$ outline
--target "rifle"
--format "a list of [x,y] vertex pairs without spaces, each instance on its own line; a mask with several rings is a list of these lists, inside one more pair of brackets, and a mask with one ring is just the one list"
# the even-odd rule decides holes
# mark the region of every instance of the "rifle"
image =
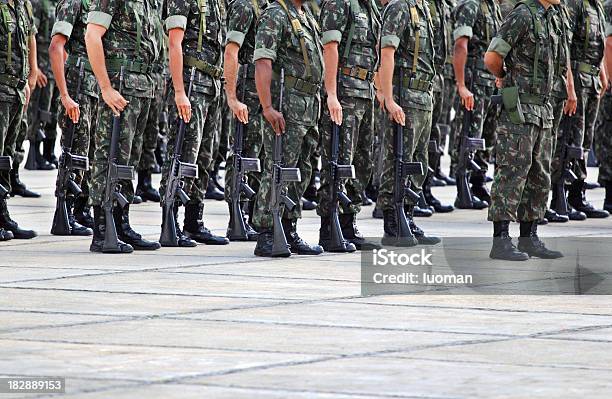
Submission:
[[[0,156],[0,171],[10,171],[12,168],[12,158],[9,156]],[[9,190],[7,188],[0,184],[0,199],[4,199],[5,197],[6,199],[9,194]]]
[[[185,206],[190,199],[188,195],[184,190],[184,178],[198,178],[198,168],[196,164],[181,162],[181,156],[185,133],[187,125],[183,119],[178,117],[178,129],[172,158],[170,168],[168,174],[166,188],[162,201],[163,213],[162,229],[160,237],[160,244],[163,246],[174,247],[178,246],[179,238],[177,234],[176,224],[175,203],[177,197]],[[187,97],[191,97],[195,76],[196,68],[192,67],[190,75]]]
[[[103,252],[120,252],[120,250],[115,223],[113,217],[113,207],[115,200],[122,209],[128,205],[128,201],[119,190],[121,189],[120,180],[134,180],[134,167],[127,165],[118,165],[117,161],[119,153],[119,142],[121,131],[122,118],[123,114],[113,115],[111,135],[105,192],[103,207],[105,218],[105,224]],[[118,92],[121,93],[123,84],[124,74],[124,67],[122,66],[120,70]]]
[[330,211],[330,244],[329,251],[334,252],[338,251],[343,252],[347,251],[347,243],[344,239],[339,220],[339,206],[340,202],[344,206],[349,206],[352,202],[341,188],[341,179],[351,179],[355,178],[355,171],[353,165],[342,165],[338,164],[339,152],[340,126],[332,121],[331,150],[331,155],[329,164],[330,170],[330,177],[331,187],[330,200],[331,204]]
[[[62,150],[62,154],[59,161],[58,176],[56,182],[56,207],[51,230],[51,234],[56,235],[71,235],[71,228],[69,222],[66,201],[67,196],[71,194],[75,197],[79,196],[82,192],[80,187],[75,181],[75,174],[74,170],[80,170],[87,171],[89,168],[89,161],[87,156],[79,156],[71,153],[76,126],[68,116],[67,118],[67,129],[65,129]],[[84,75],[84,63],[80,58],[77,62],[79,65],[79,78],[74,99],[79,99],[81,91],[81,86]]]
[[[249,127],[235,118],[236,126],[234,135],[233,152],[233,165],[231,195],[230,222],[230,227],[228,230],[228,238],[232,241],[248,241],[248,236],[242,210],[240,203],[240,198],[242,193],[249,201],[255,196],[255,192],[248,184],[245,174],[247,172],[260,172],[261,170],[259,158],[242,158],[244,131]],[[241,97],[242,102],[245,102],[247,74],[248,70],[245,65],[243,71]]]
[[[38,157],[40,157],[38,142],[39,143],[46,139],[46,135],[44,130],[45,124],[52,122],[52,115],[51,110],[53,98],[54,86],[54,80],[49,80],[49,98],[46,111],[39,108],[35,113],[35,118],[32,122],[32,126],[34,126],[36,130],[31,138],[29,138],[30,144],[26,161],[25,169],[30,170],[38,170]],[[38,98],[40,98],[43,88],[39,88]]]
[[[410,175],[419,174],[424,174],[423,166],[421,162],[405,162],[403,159],[403,143],[404,129],[401,124],[395,122],[394,137],[394,165],[395,169],[394,192],[394,200],[397,226],[396,235],[397,242],[406,245],[415,245],[414,237],[409,225],[404,208],[404,201],[407,196],[415,202],[419,201],[420,195],[411,189],[409,185],[405,182]],[[402,92],[401,88],[404,80],[404,72],[403,68],[399,68],[399,79],[397,87],[398,91],[398,105],[402,108]]]
[[[480,167],[474,160],[474,154],[476,150],[485,150],[485,143],[483,138],[470,138],[470,129],[473,117],[473,111],[464,110],[461,133],[459,140],[459,152],[458,163],[456,172],[457,196],[457,207],[463,209],[472,209],[474,206],[474,198],[469,185],[469,179],[472,171],[481,171]],[[473,69],[470,78],[469,90],[472,92],[475,73]]]
[[[284,183],[291,182],[301,182],[300,170],[297,168],[287,168],[283,167],[282,153],[283,143],[282,145],[283,135],[275,135],[273,159],[273,167],[270,210],[273,218],[273,232],[274,236],[272,252],[272,257],[287,257],[291,255],[282,224],[281,219],[284,207],[291,211],[296,207],[296,203],[287,196],[287,189]],[[284,69],[281,69],[280,78],[279,112],[282,112],[283,101],[284,83],[285,79],[284,74]]]
[[567,133],[562,137],[562,142],[558,144],[563,146],[560,157],[560,160],[562,168],[562,173],[560,181],[555,186],[556,193],[555,210],[559,215],[568,215],[569,211],[566,196],[565,185],[573,183],[578,178],[572,170],[572,166],[573,162],[584,158],[584,153],[581,147],[570,145],[567,140]]

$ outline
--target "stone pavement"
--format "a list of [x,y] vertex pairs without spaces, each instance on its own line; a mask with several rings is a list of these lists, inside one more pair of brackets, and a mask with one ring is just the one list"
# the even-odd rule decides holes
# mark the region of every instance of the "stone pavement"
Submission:
[[[159,399],[180,398],[436,398],[610,398],[612,394],[612,311],[608,296],[582,296],[424,295],[360,296],[360,255],[325,254],[317,258],[294,256],[289,259],[264,260],[253,256],[253,243],[233,243],[226,247],[200,246],[194,249],[167,249],[124,256],[92,254],[88,251],[89,239],[55,237],[48,235],[53,212],[53,172],[23,172],[22,179],[44,195],[42,199],[11,199],[9,205],[15,218],[24,226],[36,228],[41,236],[31,241],[14,241],[0,244],[0,376],[66,376],[67,398]],[[490,236],[485,211],[458,211],[417,221],[429,232],[444,236]],[[612,218],[542,227],[543,236],[612,236]],[[154,239],[159,235],[160,210],[155,203],[133,206],[133,220],[139,231]],[[224,234],[227,220],[225,203],[207,202],[207,225],[219,234]],[[308,240],[317,241],[319,220],[314,212],[306,212],[298,228]],[[380,235],[383,222],[371,218],[371,206],[361,214],[360,227],[366,235]],[[452,188],[435,188],[435,193],[449,203],[454,195]],[[589,192],[589,197],[600,206],[604,197],[602,189]],[[55,397],[59,395],[16,395],[0,394],[0,398]]]

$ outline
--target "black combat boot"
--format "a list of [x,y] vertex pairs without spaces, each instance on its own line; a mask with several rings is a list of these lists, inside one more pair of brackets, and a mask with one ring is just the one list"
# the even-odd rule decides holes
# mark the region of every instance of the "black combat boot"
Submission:
[[370,181],[370,183],[366,186],[365,191],[366,196],[370,199],[375,202],[377,200],[378,194],[378,187],[375,187],[372,183],[372,181]]
[[232,208],[232,203],[230,202],[228,203],[230,219],[228,223],[228,227],[226,233],[226,237],[232,241],[258,241],[258,235],[257,231],[253,228],[247,219],[247,215],[244,211],[244,204],[241,204],[240,208],[241,212],[241,216],[244,221],[247,238],[246,240],[239,238],[230,239],[233,235],[232,227],[234,224]]
[[434,208],[435,212],[440,213],[445,213],[452,212],[455,208],[451,205],[445,205],[441,203],[441,201],[434,196],[431,190],[431,186],[426,184],[423,188],[423,193],[426,203],[430,206]]
[[143,201],[142,197],[140,195],[136,194],[134,194],[131,204],[135,205],[137,204],[141,204]]
[[90,236],[94,233],[92,229],[84,226],[77,222],[73,212],[74,203],[76,198],[70,196],[66,198],[66,206],[68,215],[68,219],[70,227],[70,234],[74,236]]
[[314,210],[316,209],[318,205],[316,201],[312,201],[304,197],[301,198],[302,206],[302,210],[311,211],[309,210]]
[[58,165],[58,160],[54,153],[55,147],[56,139],[55,137],[53,138],[45,138],[43,141],[43,157],[48,163],[54,165],[56,168]]
[[32,230],[27,230],[23,229],[18,226],[17,222],[11,219],[8,209],[7,204],[7,200],[4,198],[0,200],[0,228],[7,230],[12,232],[15,239],[31,239],[37,236],[36,232]]
[[150,241],[145,239],[131,227],[129,217],[129,211],[130,205],[126,205],[124,208],[116,207],[112,210],[117,231],[118,238],[126,243],[131,245],[135,250],[156,250],[162,247],[157,241]]
[[382,209],[377,205],[376,205],[372,212],[372,218],[377,219],[383,219],[384,217]]
[[[176,246],[180,247],[194,247],[198,246],[196,241],[192,240],[183,233],[178,222],[178,215],[179,203],[175,201],[173,210],[175,223],[175,228],[176,234],[178,241]],[[166,220],[165,216],[166,208],[162,205],[162,221]],[[162,230],[164,229],[163,222],[162,223]],[[165,244],[161,246],[169,246]],[[174,246],[176,245],[168,245],[170,246]]]
[[10,172],[9,171],[11,186],[11,191],[10,193],[11,197],[19,196],[26,198],[38,198],[42,196],[39,193],[29,190],[24,183],[20,180],[18,168],[18,165],[14,165]]
[[92,242],[90,246],[90,251],[100,253],[132,253],[134,249],[131,245],[125,243],[118,239],[118,247],[104,250],[105,233],[106,229],[106,221],[105,214],[101,206],[93,206],[94,214],[94,224]]
[[274,241],[274,235],[273,231],[265,229],[267,230],[261,230],[258,236],[257,242],[256,246],[254,250],[254,255],[262,257],[290,257],[292,252],[288,250],[279,254],[272,254],[272,252]]
[[93,229],[94,225],[94,219],[91,214],[91,208],[88,204],[89,197],[85,196],[80,196],[75,199],[73,213],[77,222],[82,225],[89,228]]
[[140,196],[144,202],[149,201],[159,203],[160,201],[160,195],[158,191],[152,185],[151,170],[142,170],[138,172],[138,182],[136,190],[136,195]]
[[186,236],[194,240],[199,243],[203,243],[209,245],[224,245],[229,244],[229,240],[225,237],[214,235],[209,229],[204,226],[203,217],[204,203],[188,203],[185,207],[184,232]]
[[609,211],[607,212],[612,212],[612,181],[605,181],[603,185],[605,186],[605,190],[606,194],[605,195],[604,206],[604,210]]
[[569,221],[569,217],[568,215],[564,215],[558,214],[555,210],[551,209],[547,209],[545,213],[545,218],[548,222],[553,223],[565,223]]
[[407,247],[417,246],[418,242],[416,238],[409,228],[406,236],[398,237],[398,228],[396,214],[395,210],[391,209],[392,210],[383,210],[384,230],[383,240],[382,241],[383,245]]
[[596,209],[593,205],[586,201],[585,190],[585,180],[576,179],[570,186],[568,192],[568,203],[577,211],[582,212],[589,218],[606,218],[611,214],[607,211],[602,209]]
[[36,170],[52,170],[56,169],[56,166],[48,161],[47,161],[43,155],[40,151],[40,147],[41,143],[45,143],[42,141],[37,141],[34,145],[35,156],[36,166]]
[[364,189],[361,193],[362,206],[370,206],[373,204],[373,200],[367,196],[367,194],[365,190]]
[[473,172],[470,178],[471,188],[472,194],[478,198],[479,200],[487,202],[489,204],[491,204],[491,198],[490,193],[486,185],[486,176],[485,172]]
[[414,220],[413,211],[409,205],[406,210],[406,214],[409,224],[410,229],[412,233],[417,240],[419,244],[424,245],[435,245],[441,242],[440,238],[433,236],[427,236],[423,230],[417,226]]
[[285,234],[286,239],[292,253],[303,255],[318,255],[324,252],[324,249],[319,245],[310,245],[298,235],[297,230],[297,220],[294,220],[283,218],[282,223]]
[[357,250],[356,246],[343,237],[340,245],[332,247],[331,232],[331,217],[327,217],[321,216],[321,225],[319,231],[319,244],[326,252],[343,253],[351,253]]
[[492,248],[489,257],[493,259],[498,259],[512,261],[524,261],[529,259],[529,254],[520,251],[515,247],[509,234],[509,227],[510,221],[499,221],[497,222],[493,222],[494,227],[493,242]]
[[214,179],[211,177],[208,182],[207,188],[205,194],[205,199],[211,199],[215,200],[220,201],[224,200],[224,192],[218,189]]
[[370,250],[379,249],[382,247],[374,242],[365,239],[361,232],[358,229],[356,222],[356,214],[352,213],[346,214],[340,214],[339,217],[341,227],[344,238],[354,245],[359,250]]
[[538,223],[534,221],[528,222],[520,222],[520,235],[518,245],[518,250],[528,254],[531,257],[536,257],[544,259],[555,259],[563,257],[562,252],[547,249],[543,241],[537,236],[537,229]]

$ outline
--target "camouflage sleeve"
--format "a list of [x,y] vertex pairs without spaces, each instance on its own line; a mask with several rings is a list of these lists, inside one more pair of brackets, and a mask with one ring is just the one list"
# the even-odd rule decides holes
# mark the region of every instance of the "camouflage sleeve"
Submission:
[[123,6],[124,0],[92,0],[90,7],[88,16],[87,21],[88,25],[90,23],[102,26],[107,29],[110,27],[112,20],[114,14]]
[[36,27],[36,22],[33,15],[33,8],[32,3],[28,0],[27,0],[25,4],[25,6],[27,9],[27,13],[29,25],[30,28],[28,36],[35,36],[38,32],[37,25]]
[[76,18],[79,17],[81,1],[79,0],[60,0],[56,7],[56,20],[52,28],[51,37],[59,33],[67,38],[70,38]]
[[392,0],[385,9],[383,17],[381,32],[381,48],[390,47],[398,48],[400,42],[400,38],[403,34],[411,21],[410,11],[407,3],[402,0]]
[[322,3],[320,18],[320,23],[322,34],[321,40],[323,45],[324,45],[330,42],[340,42],[342,38],[342,35],[346,28],[348,21],[348,11],[347,3],[343,0],[326,0]]
[[236,43],[238,46],[242,46],[245,37],[254,19],[254,13],[251,4],[241,0],[237,0],[231,3],[227,11],[227,25],[226,44],[231,42]]
[[581,18],[580,21],[585,21],[582,18],[582,0],[579,2],[576,0],[566,0],[564,3],[567,12],[569,25],[570,28],[568,33],[569,39],[569,43],[571,43],[573,39],[574,33],[579,25],[576,23],[578,22],[577,18]]
[[612,0],[607,0],[604,4],[604,10],[606,22],[605,29],[605,35],[608,36],[612,36]]
[[461,0],[456,6],[453,11],[453,13],[455,24],[453,34],[453,40],[456,40],[461,37],[471,38],[473,35],[473,27],[476,22],[479,9],[479,1],[473,0]]
[[282,41],[284,33],[288,26],[288,19],[284,11],[279,7],[268,7],[263,13],[258,23],[257,31],[255,40],[254,61],[261,59],[268,59],[275,61],[277,56],[278,46]]
[[532,21],[532,16],[526,5],[520,5],[512,10],[505,19],[497,34],[491,42],[487,51],[490,52],[496,52],[504,58],[508,55],[508,53],[520,43],[525,35],[531,29]]
[[189,0],[167,0],[166,14],[167,16],[165,23],[167,32],[176,28],[186,30],[189,14],[191,7]]

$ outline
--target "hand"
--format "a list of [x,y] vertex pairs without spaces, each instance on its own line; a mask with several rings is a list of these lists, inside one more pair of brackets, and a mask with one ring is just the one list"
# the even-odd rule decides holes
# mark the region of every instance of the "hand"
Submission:
[[502,78],[496,78],[495,83],[496,87],[500,89],[503,88],[504,79]]
[[184,92],[181,93],[177,92],[175,94],[175,102],[177,110],[179,116],[185,123],[189,123],[192,115],[191,105],[189,99]]
[[384,110],[385,106],[385,99],[383,94],[381,90],[377,89],[376,92],[376,98],[378,102],[380,107]]
[[120,112],[124,109],[129,102],[116,90],[111,87],[101,90],[104,102],[108,105],[115,116],[119,116]]
[[36,84],[39,88],[46,87],[48,80],[47,76],[39,69],[36,78]]
[[248,117],[249,115],[248,108],[245,104],[241,102],[236,99],[228,99],[228,106],[234,115],[240,122],[244,124],[248,124]]
[[599,93],[599,98],[602,98],[605,94],[608,89],[609,81],[606,75],[604,74],[600,74],[600,80],[602,87]]
[[62,104],[65,110],[65,114],[71,119],[74,124],[78,123],[80,116],[80,109],[78,104],[67,94],[60,97]]
[[271,125],[276,134],[276,135],[280,135],[284,132],[285,128],[285,121],[283,115],[270,106],[263,109],[263,116]]
[[28,104],[29,104],[31,95],[31,90],[29,85],[26,85],[25,88],[25,108],[27,108]]
[[458,93],[461,99],[462,104],[468,111],[472,111],[474,107],[474,98],[473,93],[468,90],[466,86],[462,86],[458,87]]
[[328,94],[327,100],[327,104],[331,119],[334,123],[340,126],[342,124],[343,116],[342,111],[342,107],[336,95],[330,96]]
[[31,70],[29,75],[28,77],[28,81],[27,85],[29,86],[30,92],[30,93],[36,88],[37,82],[38,73],[38,69],[34,69],[36,70]]
[[385,101],[386,108],[389,115],[390,119],[404,127],[405,125],[405,114],[402,108],[392,99]]
[[573,87],[567,89],[567,91],[568,97],[564,106],[564,108],[563,112],[569,116],[573,116],[576,112],[577,106],[577,98],[575,90]]

